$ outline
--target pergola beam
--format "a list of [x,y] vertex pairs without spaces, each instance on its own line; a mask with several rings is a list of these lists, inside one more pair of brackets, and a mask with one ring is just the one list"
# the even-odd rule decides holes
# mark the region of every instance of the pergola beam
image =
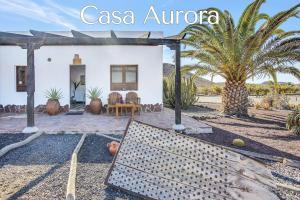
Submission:
[[151,34],[151,32],[148,32],[147,34],[147,38],[150,38]]
[[0,39],[1,37],[10,38],[18,37],[25,38],[32,38],[32,36],[19,34],[6,32],[0,32]]
[[36,43],[45,46],[49,46],[53,45],[57,46],[80,45],[94,46],[101,45],[144,45],[142,46],[149,45],[170,45],[178,42],[179,40],[172,39],[146,38],[91,38],[82,38],[84,37],[76,38],[66,37],[62,36],[56,37],[53,36],[49,37],[39,37],[33,36],[35,37],[19,36],[14,37],[8,36],[0,36],[0,45],[14,45],[32,43]]
[[111,37],[111,38],[116,39],[118,38],[113,30],[110,31]]
[[173,129],[180,131],[182,131],[186,128],[181,124],[181,107],[182,103],[181,98],[181,48],[180,42],[177,43],[172,45],[169,47],[173,50],[175,50],[175,124],[173,127]]
[[93,37],[78,31],[72,30],[71,31],[71,32],[74,38],[93,38]]
[[69,37],[60,35],[56,34],[55,34],[44,32],[34,30],[30,30],[30,33],[34,36],[41,38],[53,38],[51,37],[56,38],[64,38],[62,39],[67,38],[71,38]]
[[27,78],[27,116],[27,123],[28,127],[34,127],[34,101],[35,83],[35,78],[34,59],[34,47],[32,44],[28,44],[27,47],[27,65],[28,69]]

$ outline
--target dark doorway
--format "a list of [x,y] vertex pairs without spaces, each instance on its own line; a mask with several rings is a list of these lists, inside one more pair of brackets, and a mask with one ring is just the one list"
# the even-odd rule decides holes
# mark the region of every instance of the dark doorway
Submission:
[[70,109],[73,110],[80,111],[85,109],[86,94],[85,77],[85,65],[70,65]]

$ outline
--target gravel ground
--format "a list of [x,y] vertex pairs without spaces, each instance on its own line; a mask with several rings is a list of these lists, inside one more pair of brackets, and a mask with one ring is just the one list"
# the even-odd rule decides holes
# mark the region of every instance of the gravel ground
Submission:
[[23,140],[30,136],[32,134],[25,134],[21,133],[15,134],[6,134],[2,133],[4,134],[0,134],[0,149],[10,144],[18,142]]
[[208,107],[204,105],[196,105],[192,106],[186,110],[182,110],[182,114],[183,114],[198,120],[211,119],[215,119],[221,117],[220,112],[212,108]]
[[30,143],[22,147],[12,151],[7,154],[0,159],[0,199],[64,199],[69,170],[69,162],[72,153],[77,144],[80,139],[81,135],[43,135]]
[[113,141],[102,136],[90,135],[86,139],[78,155],[77,179],[76,188],[76,194],[78,199],[108,200],[123,199],[127,199],[136,200],[136,198],[118,190],[104,185],[104,181],[107,175],[107,173],[111,165],[113,158],[109,153],[107,149],[106,144]]
[[[199,118],[203,122],[213,127],[213,134],[198,134],[193,136],[214,143],[225,146],[234,147],[232,144],[233,139],[238,138],[243,139],[247,145],[241,149],[250,151],[260,153],[283,157],[296,160],[300,160],[300,136],[292,133],[286,129],[285,124],[286,117],[291,111],[283,110],[258,110],[253,108],[249,108],[249,113],[250,117],[246,118],[227,117],[221,116],[217,118],[210,118],[206,120]],[[196,115],[199,112],[195,111]],[[205,106],[209,106],[207,103]],[[191,111],[190,115],[192,115]]]
[[[287,166],[283,164],[278,162],[264,161],[267,165],[267,166],[271,171],[274,178],[278,183],[296,187],[300,188],[300,169],[298,168]],[[300,200],[300,192],[297,192],[290,190],[278,187],[278,197],[279,195],[282,199],[291,200]]]

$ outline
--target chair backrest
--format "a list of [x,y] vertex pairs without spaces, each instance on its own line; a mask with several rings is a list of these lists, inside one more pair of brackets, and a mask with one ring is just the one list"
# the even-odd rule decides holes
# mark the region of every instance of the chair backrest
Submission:
[[136,92],[128,92],[126,95],[126,103],[132,103],[139,104],[139,98]]
[[120,93],[116,92],[113,92],[109,94],[108,103],[112,105],[113,105],[117,103],[122,103],[122,95]]

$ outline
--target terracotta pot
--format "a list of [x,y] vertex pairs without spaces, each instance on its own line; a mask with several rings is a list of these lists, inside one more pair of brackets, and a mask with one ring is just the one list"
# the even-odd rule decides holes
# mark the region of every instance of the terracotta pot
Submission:
[[59,113],[60,109],[60,104],[58,100],[48,100],[46,106],[46,112],[50,115],[57,115]]
[[90,105],[90,112],[94,114],[100,114],[102,106],[102,103],[100,99],[96,99],[98,100],[91,100]]
[[117,152],[120,145],[120,143],[114,141],[112,142],[107,144],[108,149],[111,155],[114,156]]

